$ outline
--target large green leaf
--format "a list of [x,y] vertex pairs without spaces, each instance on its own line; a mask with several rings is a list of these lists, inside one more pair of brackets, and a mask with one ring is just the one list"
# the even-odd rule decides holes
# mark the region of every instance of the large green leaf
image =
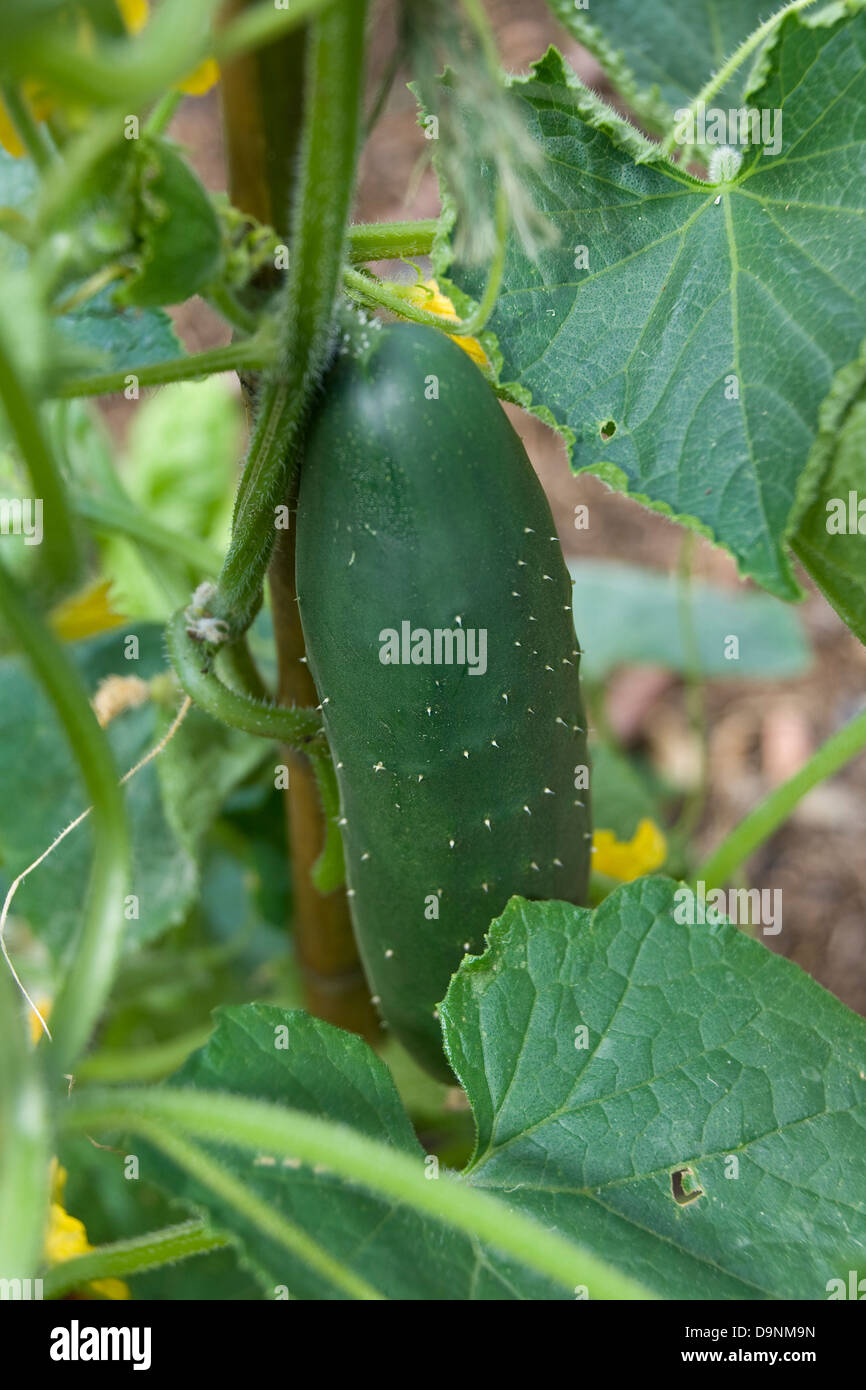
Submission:
[[[16,658],[0,660],[0,740],[5,751],[0,768],[0,862],[6,883],[35,859],[88,804],[69,748],[46,699]],[[174,833],[164,813],[155,764],[149,765],[130,782],[126,793],[133,848],[133,874],[130,892],[138,897],[138,917],[130,916],[124,938],[125,949],[132,951],[181,921],[195,893],[197,877],[194,859]],[[20,888],[13,903],[13,916],[24,918],[57,959],[67,960],[80,925],[92,855],[90,824],[86,820],[58,846]],[[146,679],[166,667],[161,628],[117,629],[71,650],[92,693],[107,675],[136,675]],[[153,706],[146,705],[118,716],[108,729],[120,776],[153,746],[160,734]],[[139,636],[139,660],[124,659],[126,632]]]
[[[563,1297],[561,1289],[417,1213],[368,1192],[336,1175],[285,1163],[263,1153],[251,1164],[249,1154],[221,1146],[213,1151],[226,1168],[278,1212],[312,1236],[323,1248],[390,1298],[459,1300]],[[216,1031],[206,1046],[187,1061],[169,1083],[255,1096],[341,1122],[425,1161],[387,1068],[361,1039],[302,1013],[263,1004],[218,1010]],[[159,1183],[169,1195],[198,1211],[206,1211],[211,1224],[238,1241],[243,1263],[257,1275],[270,1298],[280,1286],[300,1299],[345,1297],[324,1277],[253,1228],[229,1206],[163,1158],[147,1150],[142,1163],[142,1177]],[[277,1046],[279,1031],[284,1030],[287,1046]]]
[[471,1099],[480,1135],[467,1178],[582,1243],[663,1297],[825,1299],[827,1281],[862,1265],[866,1228],[866,1025],[795,966],[729,925],[679,925],[674,915],[677,887],[669,880],[650,877],[617,890],[594,912],[557,902],[532,904],[515,898],[492,926],[486,955],[463,962],[441,1011],[450,1058]]
[[[680,596],[676,576],[613,561],[573,560],[568,564],[574,583],[575,622],[583,652],[582,673],[593,680],[603,679],[619,664],[654,664],[682,673],[690,670],[691,662],[684,636],[693,630],[698,672],[705,677],[776,679],[801,675],[810,665],[810,652],[797,614],[769,595],[724,590],[701,582],[692,583],[688,595],[690,614],[687,627],[681,614]],[[729,639],[737,638],[736,657]]]
[[820,428],[801,486],[802,515],[792,542],[795,551],[838,612],[862,642],[866,643],[866,348],[858,360],[841,371],[821,411]]
[[[603,0],[595,0],[589,11],[577,8],[573,0],[548,0],[549,8],[566,29],[596,56],[624,96],[633,100],[639,114],[652,107],[653,96],[659,95],[672,107],[685,104],[775,7],[764,0]],[[720,93],[717,104],[724,107],[738,102],[744,79],[741,71]]]
[[[558,426],[570,443],[575,470],[588,469],[727,546],[744,572],[784,599],[798,594],[786,546],[798,484],[816,433],[819,410],[837,371],[855,357],[866,330],[866,17],[858,0],[822,12],[844,17],[824,24],[789,15],[765,61],[763,84],[749,96],[755,107],[783,110],[783,151],[776,159],[749,149],[734,181],[710,187],[654,157],[654,148],[582,88],[553,51],[513,91],[545,156],[535,190],[540,207],[561,232],[559,245],[530,262],[515,237],[510,240],[502,292],[489,326],[503,392]],[[479,294],[478,274],[456,265],[451,274],[461,290]],[[589,269],[575,269],[575,247],[589,248]]]

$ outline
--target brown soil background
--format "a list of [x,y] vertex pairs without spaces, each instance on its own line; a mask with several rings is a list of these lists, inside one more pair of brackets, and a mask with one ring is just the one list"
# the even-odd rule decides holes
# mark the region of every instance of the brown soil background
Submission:
[[[862,708],[866,683],[866,652],[801,572],[809,597],[799,609],[815,656],[811,670],[800,679],[774,682],[710,682],[706,687],[710,729],[710,795],[696,844],[702,853],[712,848],[773,785],[790,777],[815,748]],[[866,1014],[866,757],[806,797],[790,821],[749,863],[750,885],[783,890],[784,927],[770,946],[788,956],[854,1009]],[[611,491],[591,476],[572,477],[561,439],[537,421],[509,407],[509,412],[548,494],[566,554],[608,557],[668,572],[675,568],[685,532],[660,516]],[[401,74],[363,156],[356,219],[365,221],[434,216],[438,211],[437,184],[422,162],[429,147],[416,125],[414,101]],[[655,669],[631,667],[616,676],[608,689],[608,719],[629,747],[641,750],[668,779],[687,788],[698,762],[679,681]],[[596,62],[553,21],[541,0],[488,0],[505,69],[524,73],[553,41],[587,84],[609,99],[613,96]],[[170,132],[184,145],[208,188],[222,191],[226,184],[218,93],[183,102]],[[226,327],[200,300],[192,300],[175,313],[178,330],[191,351],[227,341]],[[695,574],[732,589],[741,586],[732,561],[720,550],[700,540],[695,548]],[[393,30],[390,4],[378,5],[369,89],[387,61]],[[572,521],[577,503],[590,507],[590,530],[575,532]],[[109,412],[122,432],[127,404],[121,403]]]

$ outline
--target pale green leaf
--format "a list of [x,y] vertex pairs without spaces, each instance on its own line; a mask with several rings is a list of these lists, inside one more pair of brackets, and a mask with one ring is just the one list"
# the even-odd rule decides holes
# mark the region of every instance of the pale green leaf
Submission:
[[[573,560],[568,564],[574,582],[575,623],[581,641],[583,676],[601,681],[621,664],[655,664],[683,674],[691,669],[690,654],[684,640],[684,625],[676,576],[612,561]],[[689,589],[690,627],[694,634],[697,661],[696,672],[704,677],[725,678],[780,679],[803,674],[810,664],[810,653],[798,615],[772,596],[720,588],[696,580]]]

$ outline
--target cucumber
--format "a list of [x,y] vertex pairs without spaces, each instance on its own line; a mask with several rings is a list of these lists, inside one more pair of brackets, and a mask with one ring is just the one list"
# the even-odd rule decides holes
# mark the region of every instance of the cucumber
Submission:
[[514,429],[479,370],[453,341],[433,328],[361,320],[345,335],[308,431],[299,481],[296,580],[309,666],[317,687],[337,772],[351,914],[367,978],[383,1018],[419,1062],[441,1079],[454,1080],[445,1060],[436,1010],[463,955],[484,950],[484,933],[511,896],[585,902],[591,839],[588,790],[575,790],[575,769],[588,764],[570,583],[546,498]]

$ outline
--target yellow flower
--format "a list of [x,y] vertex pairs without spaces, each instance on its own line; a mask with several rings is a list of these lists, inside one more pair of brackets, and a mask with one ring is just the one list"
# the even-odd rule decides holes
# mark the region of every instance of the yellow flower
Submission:
[[[181,82],[177,84],[178,89],[188,95],[198,96],[208,92],[219,80],[219,69],[214,59],[208,58],[200,64]],[[117,0],[118,7],[128,33],[134,36],[141,32],[147,24],[150,12],[149,0]]]
[[597,829],[593,838],[593,857],[592,866],[595,871],[625,882],[629,882],[662,866],[667,858],[667,844],[664,834],[652,820],[644,818],[640,822],[631,841],[618,841],[613,831]]
[[88,586],[60,602],[51,612],[49,621],[54,631],[63,641],[72,642],[112,629],[124,621],[122,616],[114,611],[111,605],[109,593],[110,581],[99,581]]
[[[63,1205],[63,1197],[67,1174],[55,1158],[52,1162],[52,1191],[48,1225],[45,1236],[44,1257],[48,1264],[53,1266],[87,1253],[94,1248],[89,1242],[84,1224],[66,1211]],[[130,1291],[123,1281],[113,1278],[90,1281],[83,1288],[99,1297],[116,1300],[130,1299]]]
[[220,76],[219,68],[214,58],[207,58],[201,63],[181,82],[176,85],[185,95],[198,96],[205,94],[218,83]]
[[117,0],[117,4],[120,14],[128,33],[135,36],[142,31],[146,24],[149,17],[149,5],[148,0]]
[[[459,317],[451,300],[441,292],[435,279],[429,279],[423,283],[407,287],[400,287],[400,294],[410,302],[427,311],[447,319],[458,321]],[[487,366],[487,358],[479,342],[474,338],[458,335],[447,335],[465,351],[476,364],[482,367]]]

